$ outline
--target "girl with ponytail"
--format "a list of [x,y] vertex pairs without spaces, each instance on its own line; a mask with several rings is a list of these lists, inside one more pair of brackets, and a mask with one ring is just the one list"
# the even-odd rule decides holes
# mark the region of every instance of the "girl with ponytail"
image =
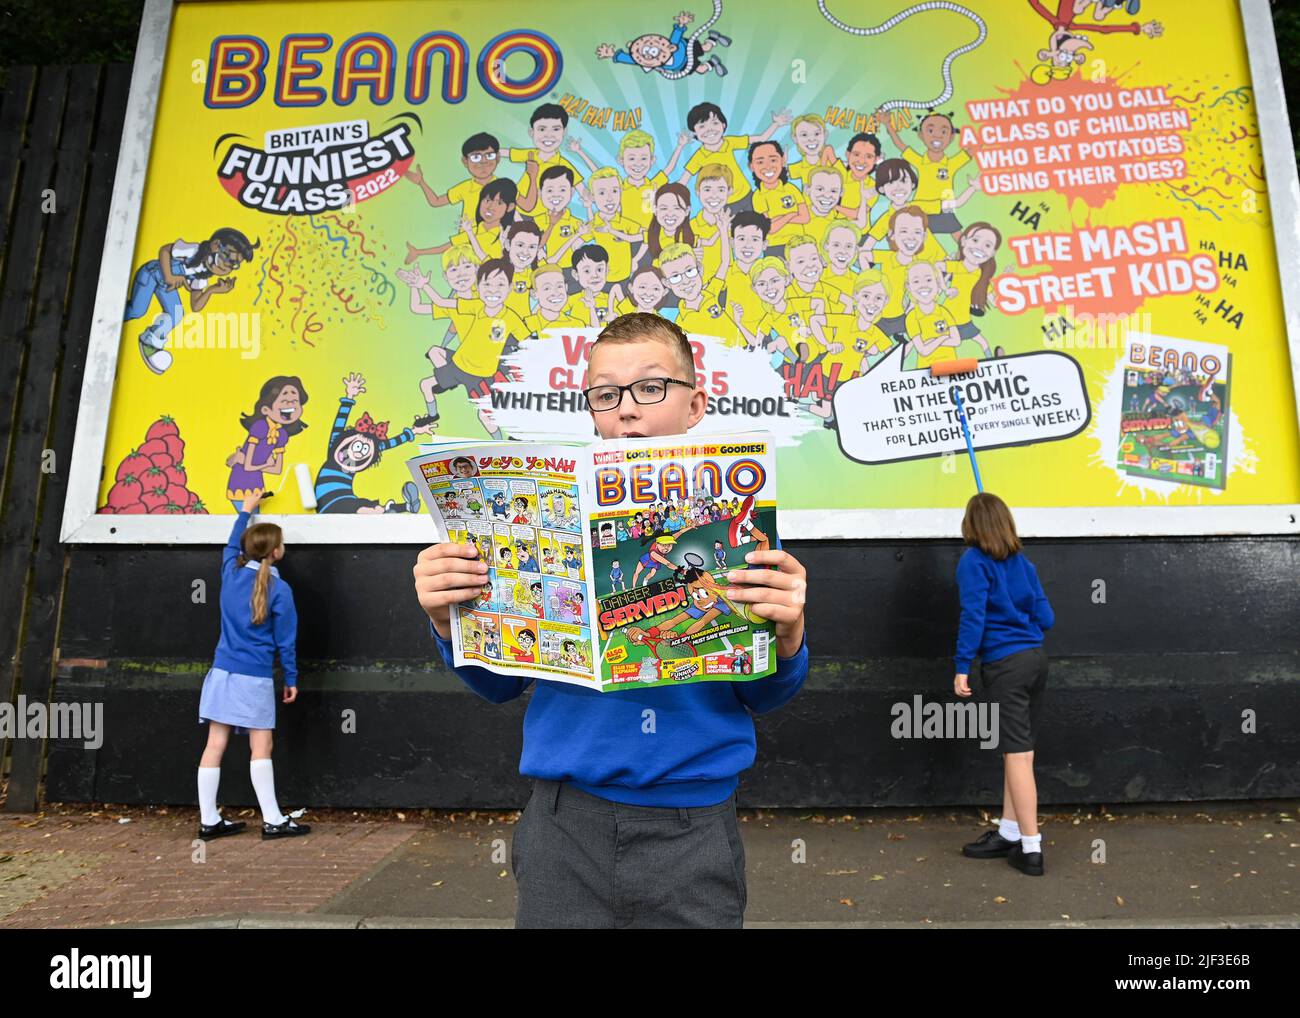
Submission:
[[285,554],[281,528],[271,523],[248,524],[264,493],[256,492],[245,497],[223,554],[220,601],[221,633],[213,664],[203,682],[198,719],[209,724],[208,740],[197,771],[201,818],[198,838],[205,840],[240,833],[246,824],[223,819],[216,806],[221,762],[231,732],[249,735],[251,748],[250,777],[262,812],[262,840],[305,835],[311,828],[282,815],[276,799],[271,754],[276,711],[273,667],[277,652],[284,675],[284,704],[296,701],[296,611],[292,592],[275,565]]

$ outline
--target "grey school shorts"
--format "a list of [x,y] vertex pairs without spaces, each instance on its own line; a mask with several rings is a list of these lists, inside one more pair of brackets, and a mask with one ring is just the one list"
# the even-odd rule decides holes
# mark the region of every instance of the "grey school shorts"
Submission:
[[512,836],[511,866],[519,889],[515,928],[741,928],[747,900],[744,850],[738,827],[735,794],[717,805],[681,809],[620,804],[596,797],[561,782],[534,780],[533,792]]
[[1048,659],[1043,646],[1022,650],[993,662],[985,662],[981,664],[982,700],[998,703],[998,724],[999,742],[995,750],[1002,753],[1028,752],[1034,750],[1048,670]]

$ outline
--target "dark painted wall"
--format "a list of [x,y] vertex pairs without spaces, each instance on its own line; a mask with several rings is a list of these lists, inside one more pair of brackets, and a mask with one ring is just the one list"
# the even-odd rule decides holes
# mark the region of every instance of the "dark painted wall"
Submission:
[[[1058,616],[1046,646],[1053,661],[1038,761],[1042,802],[1068,803],[1288,796],[1300,793],[1300,541],[1293,537],[1147,540],[1043,540],[1028,546]],[[527,792],[517,773],[523,700],[500,708],[476,698],[442,667],[410,587],[415,548],[296,546],[281,565],[299,604],[303,694],[294,706],[281,709],[276,774],[286,802],[315,805],[518,806]],[[951,701],[952,643],[958,609],[952,576],[961,544],[954,542],[789,542],[809,572],[808,629],[814,664],[807,687],[789,706],[759,719],[759,761],[742,779],[742,800],[749,805],[839,806],[992,803],[1001,798],[1000,758],[969,742],[893,739],[891,706],[921,693],[926,700]],[[108,738],[97,752],[55,744],[49,760],[48,797],[113,801],[193,802],[194,771],[204,735],[196,720],[198,693],[217,635],[218,549],[96,548],[74,550],[62,621],[59,699],[104,699]],[[242,744],[228,756],[222,796],[252,801]],[[191,603],[191,584],[207,581],[208,604]],[[343,710],[356,710],[357,734],[340,732]],[[1257,733],[1241,732],[1244,710],[1255,711]],[[103,659],[107,667],[67,666],[68,659]],[[1105,581],[1105,603],[1093,602],[1096,580]]]

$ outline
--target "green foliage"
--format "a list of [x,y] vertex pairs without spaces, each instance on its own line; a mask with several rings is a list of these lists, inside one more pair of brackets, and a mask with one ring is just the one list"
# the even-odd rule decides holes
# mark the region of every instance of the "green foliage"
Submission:
[[1300,4],[1293,0],[1271,0],[1274,26],[1280,58],[1283,82],[1293,135],[1293,146],[1300,162]]
[[28,64],[48,65],[70,64],[130,63],[133,58],[143,7],[142,0],[7,0],[0,7],[0,68]]

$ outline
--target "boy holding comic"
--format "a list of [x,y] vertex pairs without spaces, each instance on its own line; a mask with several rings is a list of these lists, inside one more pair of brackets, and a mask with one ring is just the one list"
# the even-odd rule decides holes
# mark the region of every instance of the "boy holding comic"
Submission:
[[[799,691],[809,670],[804,621],[806,574],[800,562],[779,547],[745,555],[750,568],[730,571],[726,596],[776,623],[777,672],[750,682],[713,682],[605,693],[566,683],[539,681],[526,713],[520,773],[533,778],[533,792],[513,837],[512,864],[518,885],[517,927],[740,927],[746,903],[745,859],[736,817],[737,776],[754,762],[756,747],[752,716],[784,705]],[[637,313],[619,317],[604,328],[591,350],[585,394],[596,428],[604,439],[684,434],[704,417],[708,394],[696,385],[692,353],[683,330],[655,314]],[[450,606],[474,599],[488,570],[473,545],[446,543],[424,549],[414,566],[415,588],[443,658],[451,668]],[[497,704],[520,696],[532,681],[465,666],[455,670],[473,691]]]

